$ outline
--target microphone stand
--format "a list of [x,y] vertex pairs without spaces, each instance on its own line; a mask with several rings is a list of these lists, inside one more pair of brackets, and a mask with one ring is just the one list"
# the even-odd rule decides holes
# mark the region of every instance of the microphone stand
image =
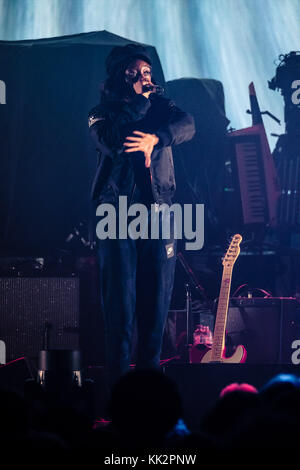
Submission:
[[185,283],[186,297],[186,332],[187,330],[186,339],[186,350],[188,353],[193,343],[193,322],[191,304],[191,294],[190,287],[188,283]]
[[181,252],[178,252],[177,257],[179,260],[191,283],[195,289],[199,294],[205,301],[209,301],[206,295],[205,290],[200,284],[196,276],[192,270],[183,256]]
[[200,284],[196,276],[188,264],[181,252],[176,255],[182,266],[190,281],[191,285],[187,281],[184,285],[186,293],[186,342],[185,347],[188,354],[188,360],[190,363],[190,356],[189,351],[193,344],[194,323],[193,318],[192,309],[192,305],[191,284],[204,301],[208,301],[204,288]]

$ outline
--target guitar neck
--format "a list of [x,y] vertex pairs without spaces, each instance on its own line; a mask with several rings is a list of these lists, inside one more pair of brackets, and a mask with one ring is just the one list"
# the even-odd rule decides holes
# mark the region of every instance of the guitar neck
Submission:
[[221,361],[223,351],[225,344],[225,333],[230,292],[232,275],[232,266],[226,266],[226,263],[223,269],[221,287],[219,297],[216,319],[215,324],[213,341],[212,350],[212,360],[217,362]]

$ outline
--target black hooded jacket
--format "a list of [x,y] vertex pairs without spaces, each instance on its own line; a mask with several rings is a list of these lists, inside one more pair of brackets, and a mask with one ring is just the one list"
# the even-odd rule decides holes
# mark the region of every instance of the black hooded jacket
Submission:
[[[193,117],[178,108],[171,100],[156,94],[152,93],[148,99],[139,93],[129,102],[112,102],[97,106],[90,111],[89,116],[90,133],[95,143],[99,156],[98,167],[93,181],[91,195],[92,199],[98,202],[108,202],[115,203],[120,195],[127,195],[131,204],[135,188],[139,189],[140,197],[139,202],[149,202],[149,197],[158,204],[166,203],[170,205],[175,191],[175,181],[173,161],[171,146],[179,144],[192,138],[195,132]],[[150,169],[145,168],[145,158],[143,152],[124,153],[124,140],[135,130],[158,135],[159,141],[152,152]]]

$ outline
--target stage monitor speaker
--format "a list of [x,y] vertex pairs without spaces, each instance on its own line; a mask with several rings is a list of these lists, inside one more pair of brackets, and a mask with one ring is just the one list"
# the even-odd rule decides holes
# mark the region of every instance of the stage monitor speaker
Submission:
[[36,360],[41,349],[78,349],[79,345],[79,279],[75,277],[1,277],[0,282],[0,341],[5,344],[5,363],[23,356]]
[[236,346],[240,344],[244,345],[247,351],[246,363],[285,364],[296,364],[300,363],[300,303],[294,298],[231,298],[229,303],[228,316],[226,328],[227,334],[227,344]]

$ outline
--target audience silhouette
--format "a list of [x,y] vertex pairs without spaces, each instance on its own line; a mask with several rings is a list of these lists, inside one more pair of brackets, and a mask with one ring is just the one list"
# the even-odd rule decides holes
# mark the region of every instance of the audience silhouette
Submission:
[[89,407],[82,405],[85,397],[81,395],[66,396],[63,400],[56,400],[32,380],[25,388],[26,393],[22,396],[12,390],[0,389],[0,434],[1,450],[62,449],[74,449],[78,450],[97,449],[103,457],[110,454],[127,455],[160,451],[166,453],[179,454],[198,451],[204,449],[230,450],[236,448],[298,448],[298,427],[300,415],[300,380],[296,375],[280,374],[274,377],[258,390],[253,385],[232,383],[220,391],[220,395],[213,408],[208,410],[202,420],[202,426],[197,433],[191,432],[185,418],[182,400],[175,382],[158,370],[133,370],[121,378],[112,389],[109,406],[110,421],[97,421],[97,426],[89,413]]

